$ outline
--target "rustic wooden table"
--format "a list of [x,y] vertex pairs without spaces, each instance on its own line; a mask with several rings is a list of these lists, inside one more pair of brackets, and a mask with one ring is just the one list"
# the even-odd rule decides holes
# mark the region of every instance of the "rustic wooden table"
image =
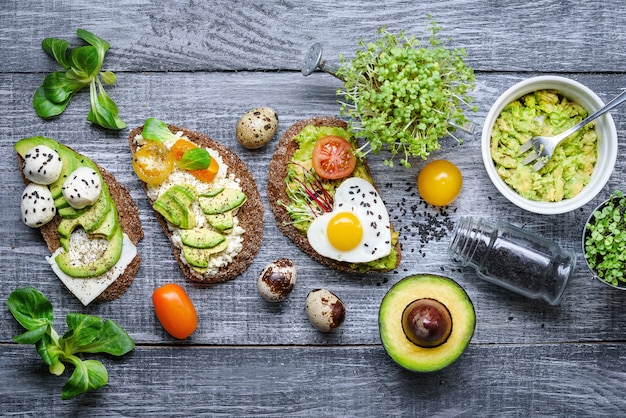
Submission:
[[[449,231],[436,238],[440,223],[467,215],[506,220],[529,228],[575,251],[582,261],[580,236],[586,218],[598,202],[626,184],[626,161],[621,157],[607,185],[597,197],[581,209],[563,215],[541,216],[517,208],[500,195],[486,175],[480,152],[480,134],[462,134],[462,146],[448,138],[434,157],[450,159],[461,168],[465,182],[461,195],[445,214],[421,203],[414,181],[424,162],[416,160],[410,169],[384,167],[382,155],[369,158],[375,181],[389,186],[380,189],[400,232],[405,257],[398,269],[388,274],[360,276],[338,273],[312,262],[278,231],[267,201],[263,244],[250,269],[233,281],[203,288],[186,281],[171,256],[171,251],[132,169],[126,138],[130,129],[152,116],[207,134],[236,151],[252,170],[264,197],[268,165],[277,141],[258,151],[245,150],[235,141],[234,128],[239,116],[256,105],[276,108],[280,118],[278,137],[296,120],[317,115],[339,116],[336,91],[340,81],[320,71],[306,78],[300,74],[301,60],[311,43],[322,42],[328,60],[355,53],[359,38],[374,39],[379,25],[416,34],[423,33],[428,12],[443,26],[442,37],[453,37],[452,46],[467,48],[467,63],[476,70],[476,113],[469,116],[480,126],[496,97],[516,82],[538,74],[559,74],[580,81],[606,101],[626,87],[626,11],[621,0],[575,2],[558,0],[477,2],[454,0],[433,2],[283,1],[63,1],[5,0],[0,9],[0,195],[0,300],[5,301],[12,290],[28,284],[40,288],[54,304],[57,328],[65,329],[63,319],[68,312],[82,312],[116,320],[135,339],[136,349],[122,358],[99,356],[109,370],[108,386],[66,402],[59,395],[68,374],[61,378],[51,375],[32,346],[14,344],[11,337],[22,331],[5,306],[0,311],[0,415],[135,415],[400,416],[527,416],[622,415],[626,409],[626,384],[624,294],[594,281],[579,261],[562,303],[555,307],[519,296],[478,279],[472,270],[459,267],[447,254]],[[139,207],[146,238],[137,246],[144,261],[131,288],[117,301],[84,307],[57,280],[44,259],[48,252],[38,232],[20,223],[19,198],[23,186],[12,145],[20,138],[35,135],[51,136],[99,162],[129,188]],[[478,322],[471,344],[457,362],[442,371],[424,375],[404,371],[387,357],[379,338],[377,320],[379,303],[387,290],[403,276],[425,272],[448,275],[462,285],[474,302]],[[88,93],[79,93],[62,116],[45,122],[35,115],[30,99],[46,74],[58,68],[40,47],[43,37],[59,37],[77,45],[76,28],[88,29],[112,44],[103,67],[117,73],[117,84],[107,89],[129,127],[117,133],[87,123]],[[151,291],[169,281],[185,287],[198,310],[201,323],[190,339],[177,341],[163,331],[152,310]],[[331,335],[317,332],[306,319],[303,300],[310,289],[326,286],[344,299],[348,313],[344,326]],[[281,255],[295,260],[300,275],[295,290],[282,304],[270,305],[257,296],[256,278],[264,266]],[[621,156],[625,150],[626,118],[623,108],[614,110]]]

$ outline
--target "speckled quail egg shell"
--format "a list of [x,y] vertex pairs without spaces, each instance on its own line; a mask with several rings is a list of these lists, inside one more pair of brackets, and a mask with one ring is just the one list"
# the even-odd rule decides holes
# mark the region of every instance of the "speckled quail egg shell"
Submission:
[[68,177],[62,187],[62,192],[69,205],[76,209],[80,209],[93,204],[99,199],[102,188],[100,176],[94,169],[87,167],[80,167],[72,172]]
[[296,282],[296,267],[291,259],[281,258],[268,264],[263,270],[259,276],[257,282],[258,292],[263,299],[269,302],[278,302],[284,299],[292,290]]
[[246,148],[251,149],[257,149],[263,147],[272,139],[276,132],[278,125],[278,117],[276,113],[273,109],[266,107],[259,107],[246,112],[239,120],[236,127],[236,137],[240,144]]
[[56,209],[52,195],[47,186],[30,182],[25,188],[22,194],[21,201],[21,213],[23,222],[28,226],[34,228],[39,228],[52,220],[56,213]]
[[320,331],[325,332],[329,332],[341,326],[345,320],[346,310],[344,304],[334,293],[326,289],[316,289],[309,292],[305,302],[307,316],[314,327]]
[[63,165],[62,161],[58,153],[51,148],[45,145],[38,145],[28,150],[24,155],[23,170],[25,178],[32,182],[44,185],[48,185],[54,182],[59,178]]

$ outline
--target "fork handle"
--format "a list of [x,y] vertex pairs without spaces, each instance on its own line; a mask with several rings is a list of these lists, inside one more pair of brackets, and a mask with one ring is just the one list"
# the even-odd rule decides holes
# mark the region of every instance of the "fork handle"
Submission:
[[610,101],[603,107],[599,109],[591,115],[577,124],[571,128],[567,130],[556,136],[559,142],[560,141],[572,134],[579,129],[586,125],[600,116],[626,101],[626,89],[623,92]]

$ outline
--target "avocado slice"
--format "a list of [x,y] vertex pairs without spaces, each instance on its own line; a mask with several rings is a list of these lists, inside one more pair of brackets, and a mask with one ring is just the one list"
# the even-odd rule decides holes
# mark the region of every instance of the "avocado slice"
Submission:
[[184,257],[188,264],[194,267],[202,269],[206,269],[208,266],[208,262],[211,255],[216,254],[220,252],[225,250],[228,246],[228,242],[229,241],[225,240],[211,248],[195,248],[187,245],[183,245],[182,252]]
[[247,198],[245,194],[237,189],[229,188],[225,188],[215,195],[213,192],[203,194],[198,197],[199,203],[205,215],[213,215],[223,213],[239,207],[244,204]]
[[190,207],[195,200],[195,189],[189,185],[175,185],[162,194],[153,204],[154,209],[164,217],[170,223],[183,229],[187,229],[195,227],[196,223],[196,218],[194,213]]
[[117,263],[120,257],[123,247],[123,232],[118,222],[112,236],[108,243],[107,248],[100,258],[89,263],[83,264],[73,264],[70,259],[68,251],[62,252],[55,257],[55,260],[62,271],[71,277],[80,278],[87,278],[100,276],[105,273]]
[[223,213],[212,215],[205,215],[206,219],[212,227],[220,231],[227,232],[231,230],[234,226],[234,217],[232,209],[231,211],[227,211]]
[[217,232],[209,230],[191,229],[193,230],[181,230],[180,233],[182,243],[187,246],[204,249],[207,248],[212,248],[221,243],[226,239],[223,235]]
[[[379,313],[379,332],[384,347],[389,356],[399,365],[411,371],[428,372],[439,370],[453,363],[464,351],[472,338],[475,328],[475,313],[473,305],[465,291],[454,281],[445,277],[434,275],[414,275],[402,279],[389,290],[381,302]],[[425,326],[426,321],[433,325]]]

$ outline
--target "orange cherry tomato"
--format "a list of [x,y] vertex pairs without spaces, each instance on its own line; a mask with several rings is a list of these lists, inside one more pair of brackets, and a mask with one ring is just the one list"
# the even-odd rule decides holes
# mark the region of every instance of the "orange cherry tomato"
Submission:
[[156,315],[164,329],[175,338],[180,339],[184,339],[190,336],[195,330],[197,326],[198,320],[197,314],[194,306],[187,294],[178,284],[170,283],[156,289],[153,293],[152,299]]
[[353,152],[351,143],[344,138],[337,136],[327,136],[319,139],[316,143],[313,150],[312,163],[315,172],[321,177],[325,179],[339,179],[347,177],[353,172],[356,166],[356,157]]
[[166,146],[159,142],[151,141],[140,147],[133,155],[132,160],[132,165],[135,172],[141,180],[150,185],[158,185],[167,179],[174,169],[174,161]]
[[462,174],[456,165],[446,160],[434,160],[426,165],[420,172],[417,180],[418,190],[422,198],[428,203],[434,206],[445,206],[453,202],[459,196],[462,186]]
[[[213,181],[219,169],[219,165],[215,158],[211,158],[209,168],[198,170],[188,170],[193,176],[202,181],[209,183]],[[175,161],[179,161],[187,151],[194,148],[198,148],[198,146],[191,141],[180,138],[170,149],[170,153]]]

